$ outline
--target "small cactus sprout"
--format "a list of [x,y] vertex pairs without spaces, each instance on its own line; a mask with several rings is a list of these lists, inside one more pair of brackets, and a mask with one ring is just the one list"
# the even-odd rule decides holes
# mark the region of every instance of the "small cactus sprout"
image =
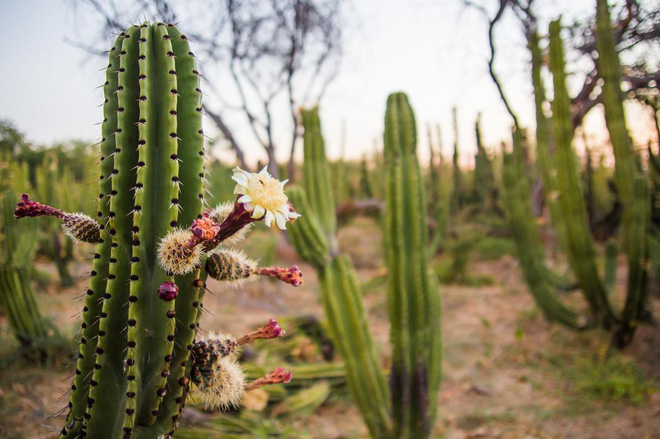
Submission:
[[207,258],[205,267],[206,271],[213,279],[234,283],[234,285],[239,285],[248,280],[254,280],[256,276],[266,276],[276,278],[295,287],[301,286],[303,274],[296,265],[289,268],[267,267],[263,268],[257,266],[256,262],[246,257],[244,253],[240,251],[229,249],[223,249],[214,252]]
[[171,301],[175,299],[179,293],[179,289],[177,285],[173,282],[169,281],[164,281],[158,288],[158,295],[161,300],[167,301]]
[[237,184],[233,193],[240,195],[237,201],[243,204],[245,208],[251,215],[255,219],[264,219],[265,224],[269,227],[273,227],[273,221],[280,229],[285,230],[287,222],[298,217],[299,214],[291,210],[291,206],[284,191],[284,186],[288,180],[281,182],[273,177],[267,172],[265,167],[258,173],[250,173],[241,169],[236,166],[232,178]]
[[66,235],[77,241],[92,243],[97,243],[101,242],[99,224],[90,217],[81,213],[68,213],[40,203],[30,200],[28,194],[23,194],[21,201],[16,204],[16,209],[13,216],[18,219],[26,217],[53,216],[62,220],[62,228]]
[[199,263],[202,253],[201,247],[196,245],[190,245],[190,242],[195,240],[193,232],[178,228],[171,231],[161,240],[158,250],[158,257],[160,265],[166,272],[176,276],[186,274],[195,270]]
[[267,385],[283,383],[289,383],[292,378],[291,372],[282,368],[278,368],[263,377],[253,381],[246,385],[245,388],[246,391],[250,391]]

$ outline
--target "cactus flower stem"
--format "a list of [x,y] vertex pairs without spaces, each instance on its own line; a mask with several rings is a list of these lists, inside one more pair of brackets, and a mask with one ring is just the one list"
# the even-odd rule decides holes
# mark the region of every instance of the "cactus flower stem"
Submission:
[[100,226],[94,219],[84,214],[78,213],[67,213],[53,207],[30,200],[28,194],[23,194],[21,201],[16,204],[16,208],[13,216],[18,219],[28,217],[52,216],[62,220],[62,228],[67,235],[73,239],[78,241],[92,243],[101,243]]
[[303,274],[296,265],[295,265],[287,269],[283,268],[273,267],[258,268],[253,272],[258,275],[272,277],[276,278],[295,287],[302,285],[303,281]]
[[245,389],[246,391],[250,391],[267,385],[283,383],[289,383],[292,378],[291,372],[282,368],[278,368],[263,377],[246,384]]
[[243,345],[248,344],[258,339],[270,339],[275,338],[282,337],[287,333],[281,327],[276,320],[270,319],[268,323],[260,327],[256,330],[249,333],[240,338],[236,341],[238,345]]
[[16,209],[14,215],[15,218],[48,216],[53,216],[57,218],[64,218],[65,213],[58,209],[30,200],[28,194],[23,193],[22,196],[22,200],[16,204]]

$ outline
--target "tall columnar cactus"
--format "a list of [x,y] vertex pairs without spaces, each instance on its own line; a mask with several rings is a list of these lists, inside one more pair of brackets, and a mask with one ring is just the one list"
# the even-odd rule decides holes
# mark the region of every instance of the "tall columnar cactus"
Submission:
[[240,339],[217,337],[194,341],[199,326],[206,275],[227,281],[238,281],[261,275],[272,276],[294,285],[301,284],[298,269],[261,269],[231,248],[253,222],[260,220],[282,228],[297,216],[283,191],[283,184],[264,172],[252,175],[236,168],[234,173],[236,200],[204,214],[204,156],[199,77],[187,39],[174,25],[144,23],[120,34],[110,52],[105,81],[97,221],[82,214],[72,214],[23,198],[15,210],[15,217],[54,216],[60,219],[67,234],[78,240],[97,244],[84,308],[80,349],[62,437],[170,437],[173,433],[193,383],[211,405],[230,406],[240,403],[244,391],[266,384],[289,381],[291,374],[279,369],[262,379],[246,385],[236,358],[237,347],[260,338],[275,338],[283,333],[275,321]]
[[362,301],[362,294],[352,265],[348,257],[339,253],[336,237],[336,218],[328,167],[317,108],[302,111],[302,122],[304,129],[304,188],[290,188],[289,193],[291,199],[304,214],[290,229],[290,236],[300,256],[314,266],[318,272],[323,305],[332,337],[344,359],[348,385],[372,436],[378,438],[389,437],[391,430],[388,409],[388,394],[385,379],[380,367],[368,326],[366,314]]
[[391,326],[390,337],[393,349],[393,361],[390,379],[390,385],[395,436],[408,437],[425,437],[429,435],[435,417],[438,387],[440,383],[441,363],[440,297],[436,280],[429,272],[426,249],[428,244],[426,221],[426,200],[416,151],[417,145],[415,118],[406,95],[402,93],[394,93],[388,97],[384,137],[386,177],[386,207],[384,227],[384,236],[388,267],[388,304]]
[[450,206],[450,213],[455,214],[460,210],[462,203],[463,190],[462,189],[462,181],[461,170],[459,164],[459,137],[458,124],[457,109],[455,106],[452,110],[454,139],[452,160],[453,178],[453,185]]
[[480,122],[480,114],[475,123],[475,135],[477,150],[475,157],[473,200],[477,203],[482,204],[485,209],[493,209],[497,207],[497,203],[498,189],[496,184],[492,162],[488,154],[483,145],[482,140]]

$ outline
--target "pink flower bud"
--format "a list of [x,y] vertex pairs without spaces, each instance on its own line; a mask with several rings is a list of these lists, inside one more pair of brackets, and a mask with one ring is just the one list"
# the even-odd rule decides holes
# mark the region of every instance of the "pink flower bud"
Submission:
[[168,281],[164,281],[158,288],[158,296],[161,300],[168,301],[172,301],[177,297],[179,290],[178,286],[174,282]]

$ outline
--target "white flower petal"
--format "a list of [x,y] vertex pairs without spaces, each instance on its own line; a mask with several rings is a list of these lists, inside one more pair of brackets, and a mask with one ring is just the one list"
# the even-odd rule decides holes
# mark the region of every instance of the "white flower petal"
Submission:
[[287,180],[284,180],[280,182],[282,186],[283,187],[288,183],[289,179],[285,179]]
[[245,187],[237,184],[234,190],[234,194],[239,194],[243,195],[248,193],[248,189]]
[[266,226],[271,227],[272,225],[273,220],[275,219],[273,213],[267,210],[264,219],[264,224],[265,222]]
[[277,226],[282,230],[286,230],[286,224],[287,220],[285,216],[278,212],[277,211],[274,215],[276,220]]
[[252,218],[258,219],[259,218],[263,217],[266,213],[266,209],[259,205],[256,205],[253,212],[252,213]]
[[248,193],[247,195],[242,195],[237,201],[240,203],[248,203],[253,202],[253,200]]

